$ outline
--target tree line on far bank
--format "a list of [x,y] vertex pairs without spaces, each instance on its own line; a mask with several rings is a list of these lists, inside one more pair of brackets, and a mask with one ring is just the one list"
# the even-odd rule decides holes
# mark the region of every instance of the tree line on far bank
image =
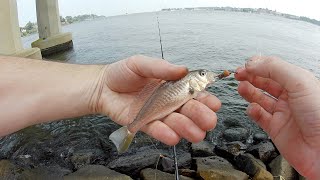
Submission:
[[[100,16],[93,14],[84,14],[86,15],[70,16],[65,16],[67,17],[60,16],[60,21],[62,25],[65,25],[74,23],[83,21],[96,19],[99,18],[105,18],[105,16]],[[29,21],[24,27],[20,27],[21,37],[27,36],[31,34],[36,33],[38,32],[38,28],[37,23],[36,23]]]

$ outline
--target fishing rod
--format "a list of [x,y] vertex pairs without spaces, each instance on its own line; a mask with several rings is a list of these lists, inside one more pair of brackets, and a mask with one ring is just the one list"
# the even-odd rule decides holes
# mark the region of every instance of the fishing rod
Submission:
[[[176,151],[176,147],[174,144],[173,149],[173,154],[175,169],[175,180],[180,180],[179,176],[178,167],[177,155]],[[160,43],[161,51],[162,59],[164,59],[164,56],[162,42],[161,33],[159,19],[157,15],[157,18],[158,28]]]

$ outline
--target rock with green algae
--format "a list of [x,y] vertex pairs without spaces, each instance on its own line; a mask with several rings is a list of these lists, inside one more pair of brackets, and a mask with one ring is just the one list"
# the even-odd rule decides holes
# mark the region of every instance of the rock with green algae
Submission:
[[[141,178],[144,180],[156,180],[154,179],[164,180],[175,179],[175,175],[173,174],[166,173],[159,170],[148,168],[147,169],[143,169],[140,173],[141,174]],[[182,176],[181,175],[179,176],[181,180],[191,180],[193,179],[188,177]]]
[[71,174],[64,176],[64,180],[133,180],[129,176],[119,173],[108,168],[104,166],[100,165],[88,165]]
[[0,180],[1,178],[6,179],[15,179],[17,174],[17,170],[14,164],[13,165],[10,161],[6,160],[0,160]]
[[282,177],[286,180],[293,180],[298,179],[298,174],[292,166],[280,155],[273,160],[271,162],[269,165],[269,166],[271,170],[272,175],[276,177]]
[[250,177],[248,175],[242,172],[235,169],[234,168],[232,164],[225,159],[222,158],[217,156],[210,156],[212,157],[200,158],[196,158],[197,172],[202,179],[209,180],[213,179],[218,180],[246,180]]

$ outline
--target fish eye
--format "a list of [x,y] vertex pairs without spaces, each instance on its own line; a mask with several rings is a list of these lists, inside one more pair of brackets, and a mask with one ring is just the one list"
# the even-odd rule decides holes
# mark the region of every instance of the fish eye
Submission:
[[202,70],[199,72],[200,76],[205,76],[206,75],[206,71],[204,70]]

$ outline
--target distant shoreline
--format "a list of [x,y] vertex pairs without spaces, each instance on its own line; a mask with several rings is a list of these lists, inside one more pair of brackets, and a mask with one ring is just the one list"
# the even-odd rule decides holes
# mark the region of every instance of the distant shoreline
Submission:
[[320,20],[318,20],[310,18],[303,16],[298,16],[285,13],[277,12],[276,10],[272,10],[265,8],[243,8],[225,7],[196,7],[192,8],[168,8],[160,10],[162,11],[178,11],[183,10],[192,11],[199,10],[218,11],[237,12],[253,13],[258,14],[268,14],[286,18],[289,19],[302,21],[307,22],[320,26]]
[[[63,26],[80,22],[85,21],[91,21],[97,19],[102,19],[106,18],[106,17],[102,15],[102,16],[97,15],[93,14],[83,14],[85,15],[71,16],[65,16],[67,17],[60,16],[60,21],[62,26]],[[37,23],[34,23],[30,21],[23,27],[20,27],[21,38],[22,37],[28,36],[34,34],[38,32],[38,28]]]

